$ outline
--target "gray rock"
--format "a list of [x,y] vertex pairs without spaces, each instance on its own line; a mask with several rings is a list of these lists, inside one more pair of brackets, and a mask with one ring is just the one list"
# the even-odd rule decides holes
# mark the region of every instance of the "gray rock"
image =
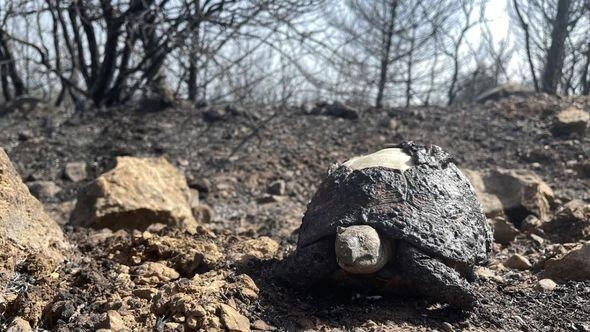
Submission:
[[66,178],[73,182],[79,182],[87,179],[86,163],[82,161],[78,162],[71,162],[67,163],[64,170],[64,174]]
[[61,190],[59,186],[52,181],[35,181],[29,182],[27,184],[32,195],[41,200],[49,200],[54,198]]

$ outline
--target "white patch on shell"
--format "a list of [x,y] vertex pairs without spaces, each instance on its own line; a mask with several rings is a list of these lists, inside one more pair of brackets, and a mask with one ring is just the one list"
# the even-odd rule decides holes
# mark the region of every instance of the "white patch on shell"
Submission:
[[358,170],[373,167],[383,167],[405,171],[413,166],[412,157],[399,148],[387,148],[368,155],[358,156],[346,161],[343,165],[353,170]]

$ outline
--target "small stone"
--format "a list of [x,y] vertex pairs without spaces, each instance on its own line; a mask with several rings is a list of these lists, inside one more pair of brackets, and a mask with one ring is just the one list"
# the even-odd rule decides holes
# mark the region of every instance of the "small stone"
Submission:
[[232,258],[238,262],[243,263],[252,259],[261,260],[266,260],[274,258],[279,248],[278,242],[266,236],[263,236],[258,238],[241,241],[232,246],[232,251],[233,253]]
[[288,197],[287,196],[271,195],[267,194],[259,198],[257,201],[259,204],[278,203],[286,201]]
[[139,298],[151,300],[157,293],[157,289],[155,288],[141,288],[133,290],[132,294],[135,296],[139,297]]
[[390,119],[388,122],[388,128],[392,130],[396,130],[399,126],[399,122],[395,119]]
[[474,271],[475,275],[479,278],[483,280],[487,280],[491,279],[495,277],[495,272],[490,269],[486,267],[479,266],[474,269]]
[[522,222],[521,227],[522,231],[529,234],[538,232],[540,227],[543,225],[543,221],[542,221],[534,215],[528,215]]
[[117,311],[113,310],[108,310],[103,319],[99,324],[97,328],[109,329],[113,331],[127,331],[129,330],[121,316]]
[[224,304],[220,304],[219,308],[221,321],[226,328],[230,332],[250,332],[250,323],[248,319],[232,307],[228,305]]
[[180,277],[179,273],[173,269],[168,267],[164,264],[156,262],[146,262],[139,266],[134,269],[134,273],[137,277],[137,283],[142,284],[158,284],[166,282],[177,279]]
[[193,215],[198,222],[203,223],[210,223],[213,219],[215,215],[215,213],[212,207],[206,204],[202,203],[197,206],[192,208],[192,211]]
[[538,245],[543,245],[545,240],[541,237],[535,234],[530,234],[531,239]]
[[275,327],[268,324],[264,321],[259,319],[252,323],[252,328],[256,330],[267,331],[273,331],[277,329]]
[[52,181],[34,181],[32,182],[28,182],[27,185],[31,193],[37,198],[41,200],[45,200],[52,199],[61,191],[61,188]]
[[336,101],[329,105],[325,109],[325,115],[331,116],[339,118],[348,119],[354,120],[359,118],[359,114],[358,110],[341,102]]
[[21,317],[15,317],[12,321],[8,328],[5,332],[31,332],[33,331],[28,321],[27,321]]
[[453,326],[449,323],[447,322],[443,322],[442,325],[443,330],[446,332],[454,332],[455,330]]
[[526,270],[531,269],[532,265],[529,260],[525,257],[519,254],[513,254],[504,264],[505,266],[512,269],[522,270]]
[[557,286],[557,285],[553,280],[546,278],[538,281],[537,286],[537,287],[539,290],[550,291],[554,290]]
[[66,178],[73,182],[79,182],[87,179],[86,163],[84,162],[68,162],[65,167],[64,174]]
[[267,193],[271,195],[278,195],[280,196],[285,195],[286,190],[286,186],[285,181],[281,180],[277,180],[270,183],[267,188]]
[[491,223],[493,227],[494,235],[494,241],[501,244],[507,244],[513,241],[520,232],[516,228],[513,224],[502,217],[495,217],[497,218],[491,219]]
[[222,108],[216,107],[212,107],[203,112],[203,120],[210,123],[216,122],[224,120],[227,116],[227,112]]

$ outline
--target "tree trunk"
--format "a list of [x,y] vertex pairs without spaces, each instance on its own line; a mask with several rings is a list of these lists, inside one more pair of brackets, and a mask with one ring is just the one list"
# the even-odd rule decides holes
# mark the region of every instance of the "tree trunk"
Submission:
[[547,55],[542,79],[543,91],[550,94],[556,94],[558,85],[562,75],[565,52],[565,41],[568,34],[569,12],[571,0],[559,0],[557,6],[557,13],[553,23],[551,42]]
[[390,61],[389,60],[393,35],[394,33],[397,6],[398,4],[397,0],[393,0],[391,3],[391,7],[390,20],[389,19],[387,30],[384,36],[384,47],[380,65],[380,75],[378,85],[378,92],[375,104],[375,108],[381,108],[383,103],[383,99],[385,86],[387,82],[387,74]]
[[530,41],[530,37],[529,26],[524,20],[519,8],[518,1],[514,0],[513,3],[522,28],[525,34],[525,45],[529,67],[533,81],[536,93],[540,91],[538,82],[534,66],[531,52]]
[[7,73],[10,78],[11,79],[14,91],[14,96],[17,97],[22,95],[26,93],[26,88],[23,81],[19,75],[16,67],[15,60],[5,36],[4,31],[0,30],[0,48],[2,51],[4,60],[6,63],[5,65]]
[[581,74],[580,81],[581,79],[582,91],[582,95],[589,95],[590,93],[590,77],[588,76],[590,67],[590,42],[587,46],[587,49],[585,53],[585,57],[586,57],[584,65]]

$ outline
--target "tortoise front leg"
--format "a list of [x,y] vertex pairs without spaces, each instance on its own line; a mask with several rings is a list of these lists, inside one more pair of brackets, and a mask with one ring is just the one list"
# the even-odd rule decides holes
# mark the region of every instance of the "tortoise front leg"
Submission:
[[452,306],[464,309],[472,308],[478,302],[469,283],[455,270],[436,259],[432,258],[413,247],[407,243],[403,242],[399,244],[397,258],[403,277],[410,282],[415,290],[425,296],[442,303],[447,303]]
[[336,259],[334,245],[335,237],[327,237],[305,247],[298,248],[296,252],[284,260],[279,267],[278,276],[298,288],[303,289],[311,287],[321,281],[332,275],[339,268]]

